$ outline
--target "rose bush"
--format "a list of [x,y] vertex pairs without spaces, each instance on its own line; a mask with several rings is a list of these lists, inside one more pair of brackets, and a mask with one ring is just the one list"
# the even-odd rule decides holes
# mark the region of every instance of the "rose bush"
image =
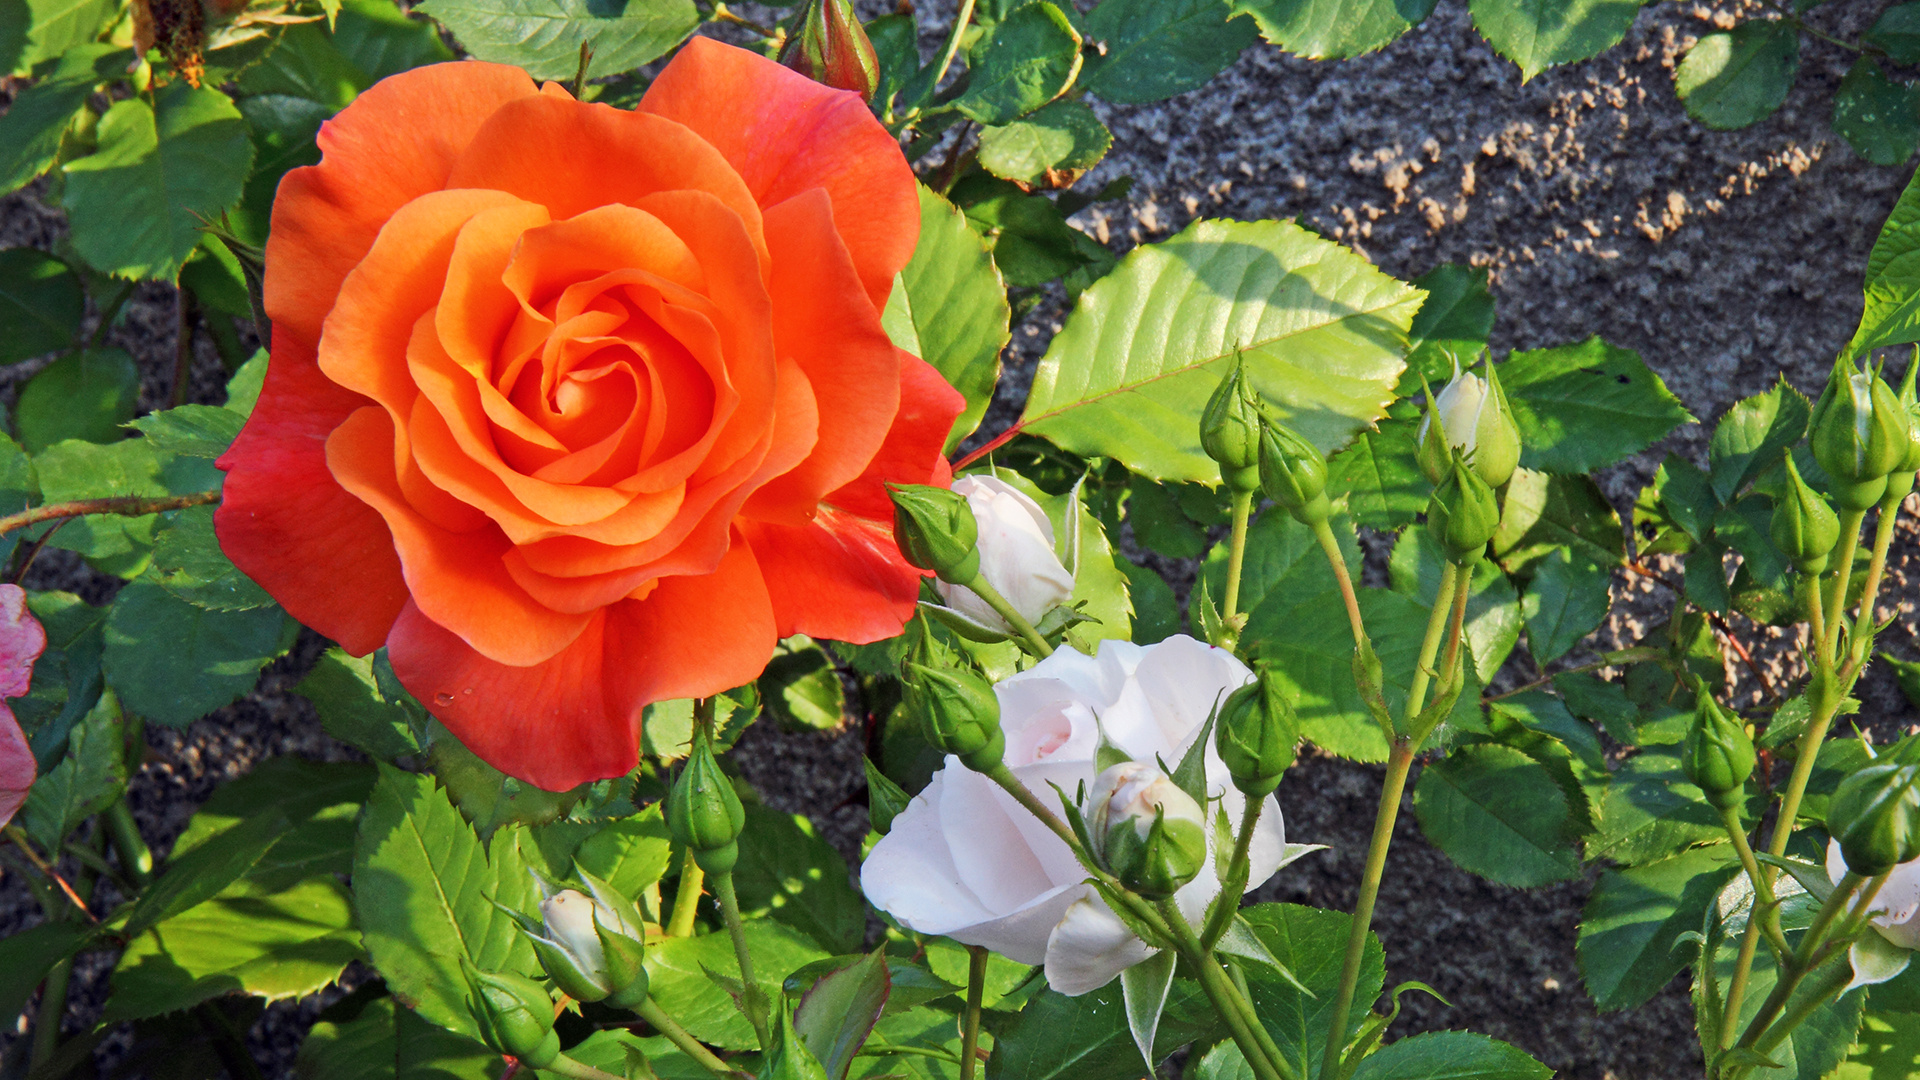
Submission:
[[778,638],[797,633],[861,643],[896,634],[912,609],[920,579],[893,547],[884,481],[945,482],[941,443],[962,400],[928,365],[892,346],[878,316],[918,234],[916,183],[895,142],[855,94],[828,89],[755,54],[699,38],[675,57],[632,112],[583,102],[510,66],[463,61],[412,70],[369,89],[321,132],[322,163],[290,172],[279,188],[266,255],[265,306],[275,329],[266,386],[247,426],[220,465],[229,471],[217,526],[225,552],[299,619],[361,655],[385,644],[399,679],[472,750],[510,775],[556,790],[633,768],[641,707],[656,700],[713,694],[755,678]]
[[[1050,987],[1073,997],[1097,989],[1152,954],[1085,884],[1086,874],[1063,842],[990,780],[950,758],[874,847],[861,868],[861,886],[872,903],[915,930],[990,948],[1022,963],[1043,964]],[[1015,776],[1046,803],[1057,805],[1054,784],[1070,796],[1096,778],[1096,752],[1101,734],[1135,760],[1178,762],[1199,734],[1216,702],[1253,676],[1231,653],[1180,635],[1150,646],[1105,640],[1094,658],[1067,648],[996,685],[1006,742],[1005,761]],[[1286,858],[1285,831],[1277,801],[1269,799],[1250,847],[1250,885],[1266,881]],[[1221,887],[1215,861],[1227,854],[1209,850],[1206,865],[1174,898],[1189,919],[1198,920]],[[1237,822],[1244,802],[1211,744],[1204,749],[1208,790]]]

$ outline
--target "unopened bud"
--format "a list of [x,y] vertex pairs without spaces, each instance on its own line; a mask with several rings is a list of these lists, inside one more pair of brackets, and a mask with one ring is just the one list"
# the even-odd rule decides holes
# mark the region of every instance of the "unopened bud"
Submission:
[[1244,361],[1236,357],[1235,363],[1213,392],[1203,412],[1200,427],[1200,438],[1203,449],[1220,467],[1223,481],[1231,491],[1245,493],[1260,487],[1261,421],[1259,406],[1246,377]]
[[1482,480],[1496,488],[1508,483],[1519,464],[1521,453],[1520,431],[1491,361],[1483,365],[1485,379],[1471,372],[1461,373],[1456,362],[1454,376],[1436,398],[1430,394],[1428,412],[1418,433],[1419,462],[1431,483],[1443,483],[1451,451],[1458,451]]
[[920,717],[927,740],[940,752],[956,756],[969,768],[983,773],[1003,761],[1005,745],[998,700],[991,684],[971,667],[932,667],[910,662],[905,676],[907,708]]
[[1886,489],[1885,478],[1906,459],[1912,441],[1910,417],[1893,392],[1871,369],[1854,370],[1837,363],[1811,416],[1809,443],[1815,458],[1831,479],[1835,502],[1843,509],[1864,511],[1877,503]]
[[966,497],[949,489],[925,485],[888,485],[888,490],[895,507],[895,539],[903,555],[909,563],[917,568],[934,572],[943,582],[966,586],[979,574],[980,557],[977,547],[978,523]]
[[1869,765],[1843,779],[1829,802],[1826,827],[1837,843],[1849,870],[1871,878],[1920,857],[1920,766],[1888,764]]
[[644,924],[635,906],[604,882],[582,872],[594,896],[570,889],[556,891],[541,903],[545,934],[528,936],[544,969],[559,988],[577,1000],[589,1002],[607,1000],[618,1007],[631,1008],[645,1000],[649,981],[643,966]]
[[482,972],[462,957],[462,965],[473,991],[476,1017],[481,1021],[483,1040],[496,1051],[514,1057],[530,1067],[537,1069],[551,1063],[560,1053],[560,1043],[553,1029],[554,1011],[551,997],[537,982],[518,974]]
[[1129,761],[1111,766],[1097,777],[1092,789],[1089,826],[1105,866],[1129,888],[1149,898],[1169,897],[1195,878],[1206,862],[1205,814],[1198,803],[1155,766]]
[[1498,529],[1500,518],[1498,498],[1492,487],[1455,453],[1452,468],[1431,496],[1427,511],[1427,527],[1438,542],[1449,561],[1457,563],[1478,561]]
[[1263,665],[1255,681],[1235,690],[1222,704],[1216,722],[1215,746],[1237,789],[1250,798],[1262,798],[1276,790],[1286,769],[1293,763],[1299,735],[1297,717],[1281,692],[1278,680]]
[[1745,785],[1756,764],[1756,751],[1753,743],[1740,721],[1716,702],[1703,685],[1697,692],[1696,709],[1683,749],[1682,764],[1687,778],[1701,789],[1716,807],[1727,810],[1743,802]]
[[724,773],[714,755],[704,729],[695,738],[692,750],[669,794],[665,813],[673,837],[695,855],[696,864],[709,873],[730,873],[738,857],[737,841],[744,827],[744,809],[730,779]]
[[849,0],[811,0],[779,56],[779,62],[817,82],[837,89],[855,92],[870,101],[879,83],[879,66],[873,46],[855,14]]
[[1303,523],[1312,525],[1327,518],[1329,504],[1326,496],[1327,468],[1325,457],[1316,446],[1285,424],[1269,416],[1263,418],[1259,447],[1259,474],[1262,487],[1268,496]]
[[1817,575],[1823,572],[1839,539],[1840,529],[1837,515],[1822,496],[1806,484],[1790,454],[1785,458],[1788,477],[1787,489],[1775,503],[1770,529],[1773,542],[1799,573]]

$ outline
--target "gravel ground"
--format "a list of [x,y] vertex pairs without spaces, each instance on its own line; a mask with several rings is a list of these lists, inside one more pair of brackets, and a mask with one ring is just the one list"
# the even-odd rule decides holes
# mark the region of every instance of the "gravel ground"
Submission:
[[[1671,91],[1671,69],[1693,36],[1727,23],[1737,8],[1670,4],[1647,9],[1625,43],[1593,61],[1549,72],[1527,84],[1471,30],[1464,5],[1447,3],[1415,32],[1375,56],[1337,64],[1304,62],[1259,45],[1205,90],[1153,107],[1100,106],[1120,149],[1086,181],[1089,189],[1124,173],[1136,181],[1128,201],[1085,210],[1079,222],[1117,249],[1170,235],[1197,217],[1295,217],[1405,278],[1448,260],[1489,267],[1500,308],[1495,352],[1575,341],[1594,334],[1637,350],[1698,416],[1710,417],[1782,376],[1811,393],[1856,322],[1865,256],[1908,171],[1867,166],[1826,129],[1832,94],[1851,59],[1842,50],[1807,39],[1798,86],[1775,117],[1739,133],[1709,132],[1688,121]],[[1390,982],[1416,978],[1436,986],[1453,1007],[1411,994],[1394,1034],[1465,1027],[1516,1042],[1570,1078],[1640,1080],[1700,1075],[1686,992],[1676,985],[1640,1011],[1599,1016],[1579,987],[1574,930],[1592,880],[1522,892],[1469,877],[1426,843],[1405,813],[1375,923],[1388,949]],[[272,667],[258,694],[180,732],[154,731],[133,795],[136,812],[163,850],[214,786],[274,752],[330,758],[349,752],[320,733],[309,705],[287,693],[319,646],[306,639],[294,655]],[[1342,908],[1351,904],[1380,780],[1379,769],[1308,756],[1280,790],[1292,839],[1332,845],[1281,876],[1260,897]],[[857,734],[797,737],[761,724],[743,741],[741,767],[775,805],[810,813],[844,851],[863,833]],[[141,359],[149,406],[171,395],[177,335],[170,289],[146,285],[112,340]],[[1016,330],[996,419],[1006,422],[1063,310],[1052,296]],[[1910,525],[1899,538],[1889,584],[1903,604],[1885,647],[1915,657],[1912,608],[1920,596],[1920,546]],[[271,1076],[282,1076],[316,1007],[271,1009],[251,1037]],[[1624,509],[1666,451],[1700,457],[1706,430],[1694,426],[1603,478],[1610,497]],[[0,246],[51,244],[59,224],[28,197],[0,199]],[[1627,642],[1670,600],[1657,584],[1616,581],[1621,606],[1605,636]],[[1883,673],[1864,682],[1865,716],[1880,735],[1900,734],[1920,720]],[[1791,679],[1790,644],[1734,620],[1770,681]],[[101,602],[115,586],[52,558],[35,568],[40,587],[64,583]],[[1821,29],[1853,35],[1870,22],[1880,6],[1844,0],[1812,13]],[[104,1000],[105,963],[82,970],[67,1025],[78,1031]],[[0,878],[0,936],[38,920],[19,882]],[[220,367],[203,335],[196,350],[192,399],[215,394]],[[5,399],[31,366],[0,371]],[[1734,670],[1744,694],[1761,692],[1750,673]]]

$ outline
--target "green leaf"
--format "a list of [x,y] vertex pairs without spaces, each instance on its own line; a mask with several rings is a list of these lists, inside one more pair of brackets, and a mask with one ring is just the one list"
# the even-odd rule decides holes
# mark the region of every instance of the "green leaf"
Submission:
[[241,202],[229,219],[239,239],[263,246],[269,231],[272,204],[281,180],[293,168],[317,164],[321,156],[315,140],[321,125],[333,115],[336,107],[289,94],[255,95],[239,99],[235,104],[248,124],[255,161],[243,190]]
[[576,851],[573,858],[576,867],[602,879],[623,895],[633,898],[663,877],[670,863],[671,838],[659,803],[655,803],[637,814],[614,821],[587,838]]
[[228,408],[190,404],[148,414],[133,421],[130,425],[140,431],[163,452],[194,458],[216,459],[226,452],[244,424],[245,416]]
[[1235,0],[1233,12],[1251,14],[1266,40],[1288,52],[1311,59],[1347,59],[1381,49],[1423,21],[1434,8],[1434,0],[1361,0],[1352,3],[1341,0]]
[[1037,186],[1068,187],[1103,158],[1113,142],[1112,134],[1083,101],[1060,99],[1012,123],[983,129],[978,140],[978,155],[981,166],[1000,178]]
[[[1482,682],[1490,681],[1518,643],[1523,613],[1513,584],[1496,564],[1482,559],[1473,569],[1463,634],[1471,650],[1474,670]],[[1429,610],[1438,596],[1440,582],[1444,573],[1445,557],[1438,542],[1426,528],[1404,531],[1394,546],[1389,567],[1393,590],[1416,600]]]
[[274,599],[233,565],[220,548],[213,526],[213,507],[196,507],[175,513],[171,522],[156,537],[152,564],[146,576],[177,598],[204,609],[221,612],[250,610],[274,606]]
[[1912,178],[1884,223],[1870,253],[1865,274],[1865,307],[1858,328],[1844,351],[1843,358],[1854,358],[1874,348],[1920,341],[1920,177]]
[[[1240,609],[1249,612],[1262,608],[1261,621],[1279,623],[1293,617],[1291,609],[1330,602],[1344,611],[1337,580],[1312,529],[1275,507],[1261,514],[1248,529],[1242,567]],[[1357,580],[1361,572],[1361,557],[1352,524],[1336,516],[1329,523],[1351,576]],[[1213,596],[1224,595],[1228,543],[1215,544],[1201,570]]]
[[[159,453],[147,439],[98,444],[72,440],[53,445],[34,457],[33,466],[44,502],[55,503],[112,496],[162,496],[218,488],[222,475],[210,462],[178,459]],[[95,566],[125,577],[137,576],[145,566],[157,523],[154,515],[136,518],[113,515],[93,515],[68,520],[47,539],[51,547],[74,551],[94,561]],[[48,535],[48,527],[42,527],[34,535]]]
[[114,103],[98,124],[99,151],[66,164],[63,203],[68,213],[75,249],[97,270],[123,277],[171,280],[199,242],[202,223],[217,218],[239,200],[253,158],[246,123],[225,93],[176,82],[157,92],[153,106],[139,96]]
[[1112,254],[1067,222],[1057,202],[1042,195],[1028,195],[1015,185],[980,172],[965,177],[949,192],[956,205],[963,209],[970,226],[990,241],[994,263],[1010,286],[1041,285],[1061,276],[1094,265],[1111,266]]
[[1846,1061],[1832,1075],[1832,1080],[1902,1080],[1920,1073],[1920,1017],[1909,1012],[1881,1010],[1879,992],[1869,993],[1870,1010],[1866,1012]]
[[[728,1051],[756,1047],[754,1032],[729,995],[709,977],[708,971],[737,981],[740,976],[735,952],[727,932],[672,938],[649,944],[645,956],[652,1000],[701,1041]],[[790,972],[829,956],[811,938],[777,920],[761,918],[745,920],[744,934],[754,962],[755,978],[771,1002],[780,1000],[782,982]]]
[[194,815],[172,849],[175,859],[206,846],[231,846],[231,831],[254,819],[269,815],[283,821],[283,833],[247,873],[248,881],[270,893],[320,875],[345,875],[351,870],[357,817],[377,775],[371,765],[355,762],[322,763],[287,755],[267,759],[242,776],[219,787]]
[[[85,299],[83,283],[66,264],[48,254],[31,248],[0,249],[0,363],[10,364],[70,346],[77,337]],[[0,125],[14,114],[10,112],[0,116]]]
[[1645,750],[1623,763],[1613,778],[1601,806],[1601,833],[1586,851],[1589,858],[1608,857],[1629,867],[1665,858],[1693,844],[1724,839],[1724,828],[1718,812],[1708,803],[1700,789],[1686,780],[1680,766],[1677,748],[1663,746]]
[[1694,418],[1633,350],[1615,347],[1595,336],[1578,344],[1531,351],[1515,351],[1500,369],[1500,380],[1513,406],[1524,444],[1522,463],[1527,469],[1566,474],[1590,473],[1640,451]]
[[851,886],[845,861],[817,832],[806,816],[785,813],[758,804],[748,808],[745,831],[740,838],[741,856],[733,877],[743,913],[765,915],[812,936],[831,955],[858,951],[865,929],[864,906]]
[[1419,376],[1424,373],[1436,389],[1451,377],[1456,363],[1462,371],[1473,365],[1487,345],[1495,319],[1495,303],[1489,287],[1489,270],[1447,262],[1413,280],[1412,285],[1427,292],[1427,299],[1412,322],[1409,334],[1408,369],[1397,390],[1399,396],[1413,398],[1422,392]]
[[[1788,1040],[1772,1048],[1767,1054],[1780,1068],[1759,1067],[1747,1074],[1755,1080],[1823,1080],[1831,1075],[1847,1056],[1861,1023],[1864,1001],[1869,991],[1853,991],[1818,1006],[1794,1028]],[[1754,958],[1751,976],[1735,1030],[1743,1029],[1758,1012],[1778,982],[1778,969],[1770,949],[1760,949]],[[1732,977],[1739,949],[1739,934],[1720,941],[1708,970],[1723,984]]]
[[1199,221],[1168,241],[1134,249],[1113,272],[1089,288],[1039,364],[1021,426],[1077,454],[1111,457],[1152,478],[1217,483],[1219,468],[1199,447],[1198,419],[1227,362],[1243,354],[1251,383],[1276,413],[1325,451],[1337,447],[1384,413],[1400,373],[1406,332],[1422,294],[1374,269],[1359,256],[1289,222]]
[[1518,1048],[1483,1035],[1459,1030],[1422,1033],[1390,1043],[1363,1060],[1353,1074],[1353,1080],[1549,1080],[1555,1072]]
[[593,0],[429,0],[416,9],[440,21],[471,54],[480,59],[520,66],[537,80],[568,80],[577,73],[581,44],[592,44],[594,71],[617,73],[645,65],[669,52],[697,28],[701,17],[691,0],[600,3]]
[[433,1025],[387,996],[365,1003],[356,1016],[345,1020],[321,1019],[300,1046],[295,1074],[303,1080],[492,1080],[502,1072],[501,1056],[478,1042]]
[[1542,667],[1567,653],[1596,629],[1608,613],[1610,602],[1611,568],[1582,559],[1576,561],[1566,549],[1554,549],[1536,566],[1533,579],[1528,583],[1521,605],[1526,622],[1529,647],[1536,663]]
[[1502,521],[1493,541],[1493,552],[1504,569],[1516,577],[1531,576],[1541,559],[1556,549],[1565,548],[1573,559],[1610,567],[1621,562],[1624,541],[1619,515],[1588,476],[1554,476],[1522,468],[1515,473],[1504,498]]
[[[643,753],[665,762],[677,761],[687,756],[691,744],[693,728],[693,699],[687,698],[654,703],[646,707],[642,727]],[[735,741],[760,714],[760,701],[750,685],[718,695],[714,743],[715,753],[722,753],[733,746]]]
[[21,443],[29,452],[38,452],[55,443],[71,439],[97,443],[117,442],[126,435],[120,427],[133,417],[139,403],[140,375],[130,355],[117,348],[100,348],[65,355],[33,376],[20,391],[14,423]]
[[[1271,903],[1244,908],[1242,914],[1268,949],[1313,996],[1309,996],[1275,970],[1256,964],[1242,965],[1257,1017],[1272,1035],[1283,1056],[1295,1065],[1295,1075],[1316,1076],[1328,1042],[1352,916],[1342,912]],[[1347,1035],[1361,1023],[1384,986],[1385,957],[1376,935],[1367,933]]]
[[1905,3],[1889,7],[1882,12],[1873,25],[1861,39],[1861,44],[1875,46],[1886,52],[1892,62],[1904,65],[1920,64],[1920,3]]
[[73,594],[53,591],[29,593],[28,606],[47,632],[48,646],[34,667],[32,684],[27,695],[13,700],[10,707],[31,742],[40,774],[50,771],[64,755],[72,728],[98,703],[103,687],[99,666],[106,609],[92,607]]
[[1783,379],[1772,389],[1737,402],[1719,419],[1710,442],[1709,456],[1713,493],[1719,502],[1729,502],[1746,485],[1777,464],[1805,433],[1810,413],[1809,401]]
[[1040,108],[1066,91],[1080,70],[1080,36],[1063,12],[1048,0],[1033,0],[996,24],[984,41],[974,47],[966,91],[949,107],[984,125],[1003,125]]
[[1134,564],[1123,556],[1116,555],[1113,562],[1127,577],[1129,594],[1135,611],[1131,639],[1135,644],[1154,644],[1181,631],[1181,615],[1174,592],[1163,577],[1151,568]]
[[493,901],[523,912],[533,910],[538,898],[532,880],[511,845],[496,844],[490,854],[441,788],[429,776],[406,773],[382,763],[379,780],[367,802],[355,854],[351,886],[367,952],[399,1000],[434,1023],[469,1037],[478,1037],[479,1029],[469,1010],[467,983],[459,962],[464,957],[481,970],[539,974],[533,951],[513,922]]
[[839,728],[846,720],[845,692],[832,660],[820,646],[804,635],[797,635],[780,642],[758,682],[760,694],[768,709],[781,724],[792,730],[830,731]]
[[[1119,980],[1092,992],[1072,999],[1049,989],[1040,992],[998,1032],[986,1074],[1032,1080],[1135,1080],[1143,1074],[1142,1060],[1129,1029]],[[1225,1035],[1224,1028],[1196,982],[1176,979],[1161,1018],[1154,1044],[1155,1060],[1162,1060],[1185,1042],[1204,1043]]]
[[180,728],[252,691],[261,668],[288,649],[298,628],[277,606],[235,611],[208,610],[180,598],[159,584],[145,579],[131,583],[117,595],[107,620],[102,664],[106,678],[127,708],[155,722]]
[[1004,283],[981,236],[968,226],[966,217],[942,196],[920,185],[921,232],[913,257],[902,271],[882,314],[882,323],[896,345],[930,363],[967,401],[948,436],[949,451],[977,427],[991,401],[1000,372],[1000,353],[1010,339],[1010,315]]
[[1709,33],[1699,38],[1675,71],[1676,90],[1691,117],[1710,128],[1725,130],[1742,128],[1766,118],[1780,107],[1792,85],[1799,66],[1799,28],[1792,20],[1755,18],[1742,23],[1730,32]]
[[1892,166],[1906,163],[1920,144],[1920,96],[1913,85],[1894,82],[1886,76],[1875,59],[1864,55],[1850,68],[1835,95],[1831,125],[1862,158],[1875,165]]
[[1461,747],[1422,771],[1414,796],[1415,812],[1425,836],[1465,870],[1502,884],[1526,888],[1578,878],[1582,871],[1579,857],[1569,842],[1568,800],[1549,772],[1522,752],[1496,744]]
[[1622,40],[1641,7],[1639,0],[1470,0],[1469,7],[1474,25],[1500,55],[1514,61],[1521,68],[1523,83],[1550,67],[1592,58]]
[[335,980],[349,962],[361,956],[347,890],[331,877],[319,877],[271,894],[240,882],[214,898],[167,919],[129,945],[116,966],[103,1022],[112,1023],[169,1013],[227,993],[246,993],[275,1001],[315,993]]
[[1331,498],[1345,496],[1347,507],[1358,524],[1381,530],[1395,530],[1414,522],[1427,506],[1431,486],[1417,468],[1417,422],[1412,420],[1382,419],[1376,430],[1361,430],[1352,443],[1329,460],[1327,491]]
[[211,899],[248,874],[279,841],[290,825],[287,814],[276,808],[270,808],[222,831],[218,843],[205,843],[169,861],[165,872],[139,895],[119,932],[129,940],[136,940],[148,930],[177,915]]
[[11,0],[0,8],[0,74],[23,74],[45,61],[61,57],[91,41],[104,29],[103,24],[120,11],[120,5],[114,0]]
[[35,779],[16,821],[45,852],[58,852],[68,835],[86,819],[106,808],[124,789],[128,775],[125,750],[125,733],[120,709],[110,695],[104,695],[68,735],[66,754],[56,767]]
[[74,955],[93,935],[90,925],[77,920],[60,920],[41,924],[0,937],[0,1010],[16,1016],[23,1010],[39,984],[55,964]]
[[123,75],[130,57],[127,51],[102,42],[80,45],[60,55],[33,85],[19,91],[4,115],[0,115],[0,194],[12,192],[49,169],[54,164],[70,126],[96,86]]
[[550,792],[509,776],[477,756],[461,742],[436,726],[428,750],[432,769],[457,807],[485,842],[493,840],[502,828],[513,825],[542,825],[555,821],[584,796],[591,785],[584,784],[567,791]]
[[356,659],[335,646],[322,655],[306,678],[293,689],[314,704],[324,730],[333,737],[357,747],[376,758],[389,759],[422,750],[427,714],[410,696],[390,697],[388,684],[379,677],[378,666],[385,665],[388,679],[397,687],[383,652]]
[[1687,850],[1675,856],[1628,869],[1603,871],[1582,913],[1577,950],[1583,982],[1601,1012],[1635,1008],[1647,1002],[1688,965],[1690,950],[1675,947],[1681,934],[1697,930],[1724,885],[1740,870],[1730,847],[1721,845]]
[[1231,0],[1104,0],[1083,18],[1088,36],[1106,46],[1104,55],[1086,74],[1082,85],[1103,99],[1120,104],[1149,104],[1199,88],[1233,63],[1258,36],[1253,19],[1237,19]]
[[793,1028],[802,1043],[824,1068],[825,1075],[836,1080],[844,1075],[880,1017],[889,995],[889,967],[883,952],[876,952],[820,977],[801,999],[792,1017]]

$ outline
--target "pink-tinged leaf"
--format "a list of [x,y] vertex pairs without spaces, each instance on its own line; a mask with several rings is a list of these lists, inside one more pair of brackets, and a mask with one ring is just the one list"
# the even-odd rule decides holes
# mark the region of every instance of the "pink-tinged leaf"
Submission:
[[4,704],[0,704],[0,827],[8,823],[23,803],[36,777],[36,765],[30,746],[21,728],[11,712]]
[[27,609],[27,594],[18,585],[0,583],[0,698],[20,697],[28,693],[34,661],[43,653],[47,643],[45,630]]

